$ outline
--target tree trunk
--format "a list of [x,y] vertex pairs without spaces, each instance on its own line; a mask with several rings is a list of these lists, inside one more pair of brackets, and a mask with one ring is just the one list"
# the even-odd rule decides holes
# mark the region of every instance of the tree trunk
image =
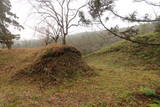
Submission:
[[53,40],[55,41],[56,44],[58,41],[58,39]]
[[66,45],[66,36],[68,35],[64,35],[62,39],[62,44],[65,45]]
[[8,49],[11,49],[12,47],[10,43],[7,43],[6,45]]

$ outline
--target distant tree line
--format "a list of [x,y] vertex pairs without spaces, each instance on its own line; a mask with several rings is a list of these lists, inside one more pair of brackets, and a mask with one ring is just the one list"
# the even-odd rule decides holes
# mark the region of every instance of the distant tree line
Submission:
[[[68,45],[70,45],[74,46],[80,50],[83,54],[88,54],[97,50],[107,45],[111,45],[111,44],[123,39],[121,39],[119,38],[114,36],[114,35],[106,31],[97,31],[93,32],[88,32],[80,33],[73,35],[71,35],[67,37]],[[46,39],[42,37],[43,38],[41,38],[34,40],[17,40],[13,42],[15,42],[13,46],[13,48],[33,48],[42,46],[46,46]],[[151,23],[145,23],[147,24],[142,24],[138,26],[137,25],[137,29],[139,29],[139,34],[141,35],[156,31],[155,30],[155,24]],[[122,28],[120,29],[124,30],[127,28]],[[54,41],[50,40],[53,41],[50,43],[54,43]],[[62,41],[57,41],[60,42]]]

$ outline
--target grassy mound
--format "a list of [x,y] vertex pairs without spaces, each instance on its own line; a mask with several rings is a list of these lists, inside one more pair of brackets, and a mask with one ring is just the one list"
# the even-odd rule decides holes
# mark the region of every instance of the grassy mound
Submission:
[[[113,44],[113,45],[105,47],[98,51],[92,54],[91,55],[91,56],[104,55],[112,55],[113,59],[112,60],[116,59],[115,60],[115,62],[119,62],[121,64],[126,66],[130,65],[133,66],[140,65],[145,66],[150,69],[159,69],[160,67],[160,47],[156,46],[146,46],[137,44],[122,40],[122,41]],[[153,43],[160,43],[160,33],[156,32],[155,33],[151,33],[144,35],[138,36],[134,39],[139,40],[140,40],[144,42]]]
[[37,56],[34,62],[22,71],[17,74],[16,75],[16,76],[21,77],[30,77],[33,79],[31,80],[47,83],[58,83],[62,81],[62,80],[71,79],[75,79],[80,76],[88,76],[92,75],[91,69],[82,59],[81,53],[76,48],[64,45],[51,45],[41,50],[39,54]]

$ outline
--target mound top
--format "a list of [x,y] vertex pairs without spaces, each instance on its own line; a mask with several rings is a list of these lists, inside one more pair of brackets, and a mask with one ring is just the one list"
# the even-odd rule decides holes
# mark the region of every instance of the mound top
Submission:
[[81,52],[79,51],[75,48],[70,46],[64,45],[50,45],[44,49],[42,53],[43,54],[40,54],[41,59],[47,59],[51,57],[58,57],[63,56],[63,55],[68,53],[72,54],[76,54],[74,55],[81,57]]
[[[21,78],[23,73],[24,76],[29,75],[28,77],[35,77],[31,79],[46,82],[44,81],[56,82],[61,81],[67,79],[74,79],[78,77],[79,76],[88,76],[92,75],[92,71],[90,67],[82,60],[82,56],[80,51],[73,47],[64,45],[51,45],[47,47],[43,49],[42,49],[33,63],[25,69],[25,71],[18,73],[21,74]],[[20,77],[19,75],[18,77]]]

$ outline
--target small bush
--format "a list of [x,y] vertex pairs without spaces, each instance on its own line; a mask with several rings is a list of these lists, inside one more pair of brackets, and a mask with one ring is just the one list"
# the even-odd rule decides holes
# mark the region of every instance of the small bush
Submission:
[[148,88],[141,88],[140,91],[146,95],[148,96],[155,95],[156,95],[156,91],[152,89]]

